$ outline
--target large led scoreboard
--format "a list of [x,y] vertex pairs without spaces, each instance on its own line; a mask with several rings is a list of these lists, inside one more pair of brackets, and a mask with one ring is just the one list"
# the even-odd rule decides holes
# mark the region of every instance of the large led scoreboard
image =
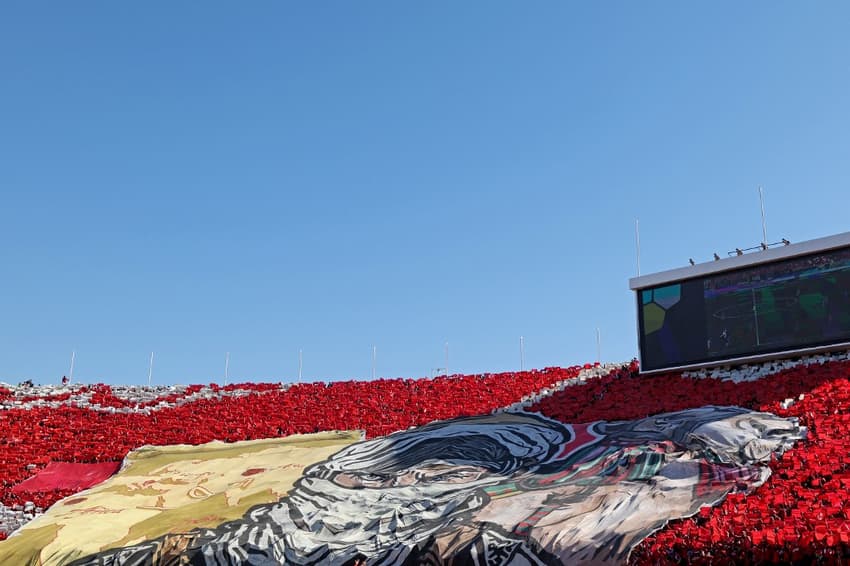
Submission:
[[753,361],[804,353],[850,347],[850,232],[838,235],[764,250],[631,279],[630,288],[636,292],[639,347],[642,372],[654,372]]

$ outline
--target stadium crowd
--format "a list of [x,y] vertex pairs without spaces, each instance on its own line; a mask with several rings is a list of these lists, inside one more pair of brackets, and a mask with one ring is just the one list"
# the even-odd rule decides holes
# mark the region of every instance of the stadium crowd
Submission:
[[204,443],[214,439],[233,441],[330,430],[363,429],[370,438],[441,419],[488,413],[506,408],[525,408],[568,423],[642,418],[653,414],[711,405],[734,405],[798,418],[808,429],[808,438],[770,464],[773,473],[767,483],[748,496],[733,494],[717,507],[703,508],[697,516],[673,522],[640,544],[630,555],[633,564],[684,563],[764,563],[787,562],[846,563],[850,557],[850,454],[845,445],[850,427],[850,362],[846,353],[726,370],[639,376],[637,363],[613,366],[588,365],[535,371],[413,379],[389,379],[284,385],[246,383],[221,387],[214,385],[156,389],[97,386],[30,387],[0,387],[0,540],[25,521],[75,490],[23,491],[13,489],[52,462],[120,462],[129,451],[146,444]]

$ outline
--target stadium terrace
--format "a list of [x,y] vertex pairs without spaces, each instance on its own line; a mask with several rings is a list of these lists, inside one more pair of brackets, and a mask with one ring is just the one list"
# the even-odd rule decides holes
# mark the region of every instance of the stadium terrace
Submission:
[[369,439],[441,419],[490,414],[512,405],[564,423],[625,420],[708,405],[731,405],[798,419],[808,430],[808,437],[768,463],[771,473],[765,484],[747,495],[731,492],[718,506],[702,508],[696,515],[674,521],[636,546],[628,558],[631,564],[817,561],[821,563],[843,563],[850,555],[850,456],[843,447],[850,423],[850,363],[845,352],[722,370],[708,370],[694,373],[670,372],[648,378],[640,375],[636,363],[613,367],[587,366],[502,374],[291,385],[241,384],[227,387],[195,386],[140,403],[104,385],[50,392],[52,405],[44,405],[45,391],[7,387],[0,394],[5,407],[0,413],[2,432],[2,506],[6,530],[0,537],[65,497],[74,495],[80,488],[39,486],[15,489],[54,462],[120,463],[130,451],[144,445],[200,444],[216,439],[231,442],[344,429],[363,429]]

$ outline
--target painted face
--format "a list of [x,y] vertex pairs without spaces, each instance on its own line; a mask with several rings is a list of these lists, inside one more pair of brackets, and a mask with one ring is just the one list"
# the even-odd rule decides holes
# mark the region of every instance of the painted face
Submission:
[[420,466],[402,470],[392,474],[380,474],[364,472],[339,472],[332,479],[337,485],[350,489],[358,489],[362,488],[377,489],[395,487],[405,487],[419,485],[444,484],[455,485],[473,482],[479,479],[488,472],[485,468],[471,465],[451,465],[443,463],[425,463]]

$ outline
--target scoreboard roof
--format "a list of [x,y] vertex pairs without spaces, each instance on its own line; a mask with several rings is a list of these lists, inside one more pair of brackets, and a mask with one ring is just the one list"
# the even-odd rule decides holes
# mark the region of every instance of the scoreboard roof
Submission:
[[753,266],[829,250],[850,246],[850,232],[844,233],[749,253],[734,256],[717,260],[636,277],[629,280],[630,290],[637,290],[652,287],[666,283],[684,280]]

